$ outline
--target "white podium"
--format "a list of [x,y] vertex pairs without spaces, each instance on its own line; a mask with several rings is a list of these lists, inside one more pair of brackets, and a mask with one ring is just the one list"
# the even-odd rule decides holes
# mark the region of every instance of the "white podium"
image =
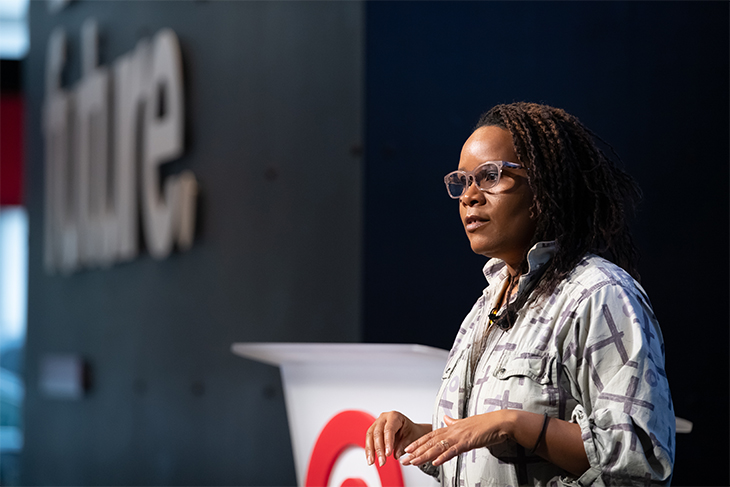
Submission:
[[426,487],[437,486],[438,482],[413,466],[404,467],[390,457],[383,468],[367,465],[363,449],[365,433],[374,418],[384,411],[399,410],[415,422],[430,423],[433,405],[447,357],[448,351],[420,345],[305,343],[238,343],[232,345],[232,351],[240,356],[280,367],[298,484],[303,487]]

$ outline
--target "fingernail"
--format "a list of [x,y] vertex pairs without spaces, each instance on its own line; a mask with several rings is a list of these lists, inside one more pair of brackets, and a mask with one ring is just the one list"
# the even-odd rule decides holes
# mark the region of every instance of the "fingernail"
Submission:
[[385,463],[385,458],[381,456],[379,458],[379,466],[382,467]]
[[401,460],[400,460],[402,465],[406,466],[410,464],[410,461],[412,457],[410,455],[406,455],[401,458]]
[[371,454],[368,454],[367,457],[367,462],[369,466],[373,464],[373,458]]
[[386,457],[390,455],[391,452],[390,447],[386,447],[385,451],[385,455]]

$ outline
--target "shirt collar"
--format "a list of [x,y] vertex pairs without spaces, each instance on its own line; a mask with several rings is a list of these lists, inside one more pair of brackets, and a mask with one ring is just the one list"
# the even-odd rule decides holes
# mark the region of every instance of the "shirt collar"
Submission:
[[[520,287],[533,278],[539,269],[544,265],[549,262],[556,252],[556,245],[555,241],[545,241],[536,243],[530,250],[527,255],[528,265],[528,272],[524,275],[520,277]],[[500,259],[490,259],[484,267],[483,272],[488,283],[499,282],[507,278],[508,271],[505,262]]]

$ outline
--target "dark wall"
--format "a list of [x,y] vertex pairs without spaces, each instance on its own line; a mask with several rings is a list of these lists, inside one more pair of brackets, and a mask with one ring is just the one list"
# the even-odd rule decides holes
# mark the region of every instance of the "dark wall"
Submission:
[[364,300],[366,342],[416,342],[449,349],[459,325],[485,285],[481,269],[486,260],[471,253],[454,202],[447,197],[442,181],[443,175],[456,168],[461,147],[481,113],[497,103],[517,101],[541,102],[565,108],[612,145],[645,192],[633,230],[642,254],[640,271],[664,333],[668,373],[677,415],[695,422],[693,434],[678,436],[674,485],[728,485],[728,172],[728,28],[729,8],[726,2],[372,2],[367,4],[367,57]]
[[[30,485],[294,485],[295,475],[278,369],[234,356],[229,349],[233,342],[278,341],[357,341],[361,339],[360,267],[361,245],[361,162],[363,90],[363,7],[361,2],[75,2],[54,16],[41,1],[31,3],[31,51],[27,61],[27,205],[30,216],[30,258],[26,380],[25,445],[22,461],[22,483]],[[164,169],[168,174],[190,169],[201,186],[197,237],[191,250],[157,262],[144,251],[137,260],[107,269],[82,271],[70,276],[45,274],[42,264],[44,180],[41,122],[47,41],[52,28],[62,25],[69,37],[67,79],[71,86],[80,76],[80,25],[91,16],[99,22],[101,64],[107,65],[166,26],[176,31],[182,49],[186,97],[187,138],[185,155]],[[49,353],[75,353],[90,362],[93,382],[90,393],[79,402],[46,398],[38,391],[39,363]]]

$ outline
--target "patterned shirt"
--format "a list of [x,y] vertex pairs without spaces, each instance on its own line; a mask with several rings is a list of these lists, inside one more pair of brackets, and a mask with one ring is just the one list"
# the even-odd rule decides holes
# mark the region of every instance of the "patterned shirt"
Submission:
[[[669,484],[674,460],[675,417],[664,367],[664,348],[662,335],[646,294],[642,287],[621,268],[600,257],[588,254],[549,297],[539,300],[518,313],[514,326],[508,332],[495,327],[472,375],[469,357],[473,342],[478,342],[486,327],[487,317],[499,298],[508,276],[504,261],[491,259],[483,270],[489,284],[462,324],[448,359],[435,405],[433,428],[444,427],[443,415],[460,418],[502,409],[516,409],[545,414],[579,424],[590,468],[578,479],[512,441],[491,447],[476,449],[460,455],[431,472],[438,475],[443,486],[466,487],[533,485],[638,485]],[[520,278],[513,301],[554,253],[554,242],[535,244],[528,254],[529,272]]]

